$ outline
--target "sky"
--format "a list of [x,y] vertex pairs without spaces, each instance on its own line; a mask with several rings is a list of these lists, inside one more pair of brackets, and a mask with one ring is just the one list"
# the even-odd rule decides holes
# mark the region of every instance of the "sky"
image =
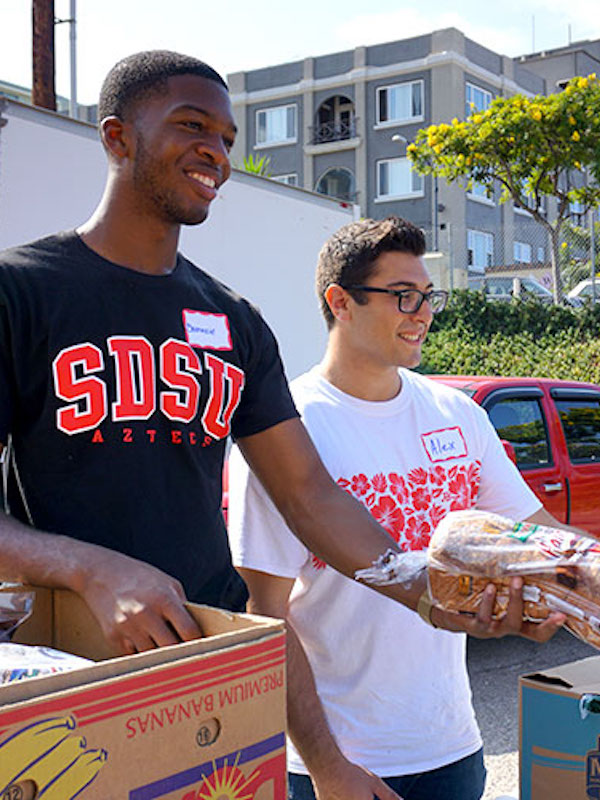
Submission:
[[[438,29],[454,26],[479,43],[508,57],[563,46],[578,40],[600,38],[600,18],[598,0],[504,0],[486,4],[478,0],[455,0],[448,11],[448,0],[421,0],[411,2],[378,0],[375,12],[367,12],[365,0],[300,0],[293,2],[258,0],[229,0],[223,4],[198,0],[77,0],[77,98],[80,103],[95,104],[104,75],[121,58],[136,51],[158,48],[171,49],[197,56],[225,75],[236,72],[423,34]],[[31,87],[31,0],[0,0],[0,79],[24,86]],[[56,25],[56,91],[69,97],[70,73],[69,24]],[[70,0],[55,0],[55,14],[58,19],[69,18]]]

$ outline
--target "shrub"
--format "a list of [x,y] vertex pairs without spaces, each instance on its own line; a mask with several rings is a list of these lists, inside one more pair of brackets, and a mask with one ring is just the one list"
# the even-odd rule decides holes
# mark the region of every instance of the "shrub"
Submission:
[[421,371],[426,373],[479,374],[546,377],[577,380],[600,383],[600,305],[573,309],[568,307],[542,304],[536,301],[523,301],[516,299],[508,303],[487,300],[482,292],[456,291],[445,311],[437,317],[424,346]]

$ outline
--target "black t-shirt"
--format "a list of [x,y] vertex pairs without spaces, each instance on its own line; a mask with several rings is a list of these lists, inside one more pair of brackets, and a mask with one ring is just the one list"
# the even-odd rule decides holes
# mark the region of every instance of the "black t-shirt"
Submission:
[[89,249],[75,233],[69,231],[0,254],[0,442],[6,443],[11,434],[16,468],[9,473],[8,501],[13,515],[42,529],[109,547],[148,562],[181,580],[190,599],[239,610],[246,598],[244,585],[233,570],[221,511],[222,467],[227,436],[242,437],[257,433],[297,414],[288,390],[275,339],[258,312],[250,304],[179,255],[175,268],[169,275],[153,276],[115,265]]

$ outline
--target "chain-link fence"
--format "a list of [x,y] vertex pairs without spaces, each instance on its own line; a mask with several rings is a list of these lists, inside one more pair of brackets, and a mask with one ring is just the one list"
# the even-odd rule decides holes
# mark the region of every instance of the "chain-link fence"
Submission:
[[[445,288],[481,288],[488,284],[496,286],[499,295],[505,283],[509,287],[513,278],[532,279],[552,292],[553,286],[551,242],[547,230],[531,218],[515,213],[511,225],[488,225],[472,226],[443,223],[436,230],[431,226],[425,227],[428,249],[428,267],[437,282]],[[600,272],[600,221],[591,226],[591,215],[574,215],[563,225],[559,250],[559,261],[563,293],[568,293],[585,280]],[[600,299],[600,282],[594,294]]]

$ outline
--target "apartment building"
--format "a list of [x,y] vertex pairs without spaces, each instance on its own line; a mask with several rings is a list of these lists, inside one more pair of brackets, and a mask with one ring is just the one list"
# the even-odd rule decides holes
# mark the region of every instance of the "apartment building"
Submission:
[[489,194],[479,185],[470,190],[413,172],[405,150],[421,128],[487,108],[494,97],[523,93],[530,95],[546,92],[548,67],[556,62],[548,54],[514,59],[488,50],[453,27],[407,39],[380,44],[229,75],[228,80],[239,133],[232,159],[240,164],[246,155],[267,156],[272,178],[358,204],[363,215],[379,218],[398,213],[425,229],[429,248],[442,254],[446,286],[480,285],[487,268],[529,266],[537,272],[550,261],[545,232],[524,212],[498,200],[499,191]]

